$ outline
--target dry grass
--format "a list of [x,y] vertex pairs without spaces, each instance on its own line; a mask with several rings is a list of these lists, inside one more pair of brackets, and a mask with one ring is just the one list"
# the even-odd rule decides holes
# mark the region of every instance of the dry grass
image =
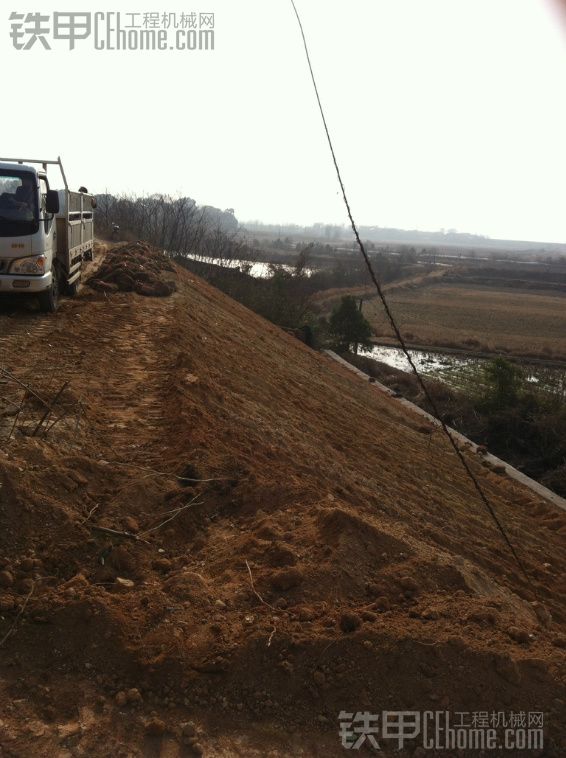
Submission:
[[[431,286],[412,289],[400,289],[390,293],[389,299],[402,330],[414,344],[441,345],[448,347],[464,347],[566,360],[566,295],[523,291],[451,284],[435,284]],[[379,336],[393,336],[381,306],[376,298],[364,304],[364,313]]]

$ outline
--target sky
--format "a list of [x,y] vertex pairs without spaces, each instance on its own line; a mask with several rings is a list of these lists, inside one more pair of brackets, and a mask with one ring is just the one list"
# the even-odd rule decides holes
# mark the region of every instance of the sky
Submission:
[[[203,204],[234,209],[238,220],[307,224],[316,222],[344,224],[347,220],[312,87],[296,19],[289,0],[203,0],[191,6],[175,0],[157,4],[143,0],[110,0],[100,10],[121,14],[121,24],[144,25],[142,14],[160,12],[159,25],[174,43],[176,30],[162,26],[164,12],[182,28],[181,13],[214,14],[215,50],[95,50],[93,33],[70,49],[68,39],[53,39],[53,13],[68,11],[95,13],[95,5],[84,0],[61,4],[56,0],[5,4],[0,19],[0,67],[3,72],[0,129],[2,157],[51,158],[61,154],[72,189],[84,184],[91,192],[186,195]],[[566,242],[565,186],[566,178],[566,19],[549,0],[297,0],[319,89],[356,222],[363,225],[429,230],[454,229],[498,238]],[[39,39],[28,49],[16,49],[11,34],[10,7],[20,14],[37,11],[48,16],[47,51]],[[30,43],[25,18],[17,45]],[[98,41],[108,41],[103,26]]]

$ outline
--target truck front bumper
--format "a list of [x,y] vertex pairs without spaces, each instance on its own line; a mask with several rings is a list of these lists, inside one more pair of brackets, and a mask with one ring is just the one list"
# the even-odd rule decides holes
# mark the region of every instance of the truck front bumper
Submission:
[[51,285],[52,277],[51,271],[41,276],[11,275],[0,275],[0,294],[15,294],[38,293],[47,290]]

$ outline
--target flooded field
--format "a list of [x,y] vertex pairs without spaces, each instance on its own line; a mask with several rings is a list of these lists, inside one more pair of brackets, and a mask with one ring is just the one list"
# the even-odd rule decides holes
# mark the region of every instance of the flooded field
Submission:
[[[483,369],[490,359],[443,353],[438,351],[409,350],[411,357],[416,367],[423,375],[442,380],[456,389],[468,390],[482,382]],[[556,368],[522,361],[518,363],[526,373],[527,381],[546,391],[566,397],[566,368]],[[371,350],[361,350],[360,353],[397,369],[409,372],[411,368],[401,348],[375,345]]]

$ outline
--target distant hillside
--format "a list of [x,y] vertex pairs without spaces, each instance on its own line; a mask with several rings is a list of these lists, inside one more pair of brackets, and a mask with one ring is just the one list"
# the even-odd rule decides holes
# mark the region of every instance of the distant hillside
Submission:
[[[420,245],[451,246],[469,248],[482,248],[496,250],[510,250],[522,252],[533,252],[557,255],[566,254],[566,243],[557,243],[534,241],[493,239],[485,236],[451,230],[428,231],[399,229],[375,226],[359,226],[361,237],[374,242]],[[351,237],[351,230],[349,226],[345,226],[316,223],[310,226],[266,224],[255,221],[243,222],[246,229],[257,233],[274,234],[280,237],[284,236],[297,235],[337,240]]]

